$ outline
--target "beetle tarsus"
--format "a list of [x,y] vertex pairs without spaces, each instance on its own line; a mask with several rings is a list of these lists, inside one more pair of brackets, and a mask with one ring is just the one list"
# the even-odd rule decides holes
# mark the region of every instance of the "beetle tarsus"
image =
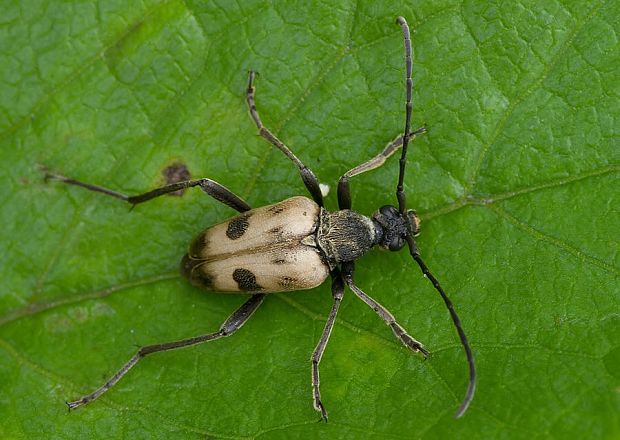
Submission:
[[72,402],[65,401],[66,404],[68,408],[69,413],[70,412],[83,405],[88,402],[83,398],[80,399],[76,401],[70,401]]
[[321,413],[321,419],[318,421],[322,421],[327,422],[328,420],[328,414],[323,404],[319,399],[315,404],[315,409],[319,412]]

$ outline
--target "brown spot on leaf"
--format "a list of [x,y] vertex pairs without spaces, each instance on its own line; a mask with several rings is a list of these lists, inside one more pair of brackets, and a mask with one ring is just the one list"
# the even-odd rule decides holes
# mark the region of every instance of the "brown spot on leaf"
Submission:
[[[177,161],[168,166],[162,170],[162,175],[165,181],[165,184],[170,184],[190,180],[191,176],[189,171],[185,164]],[[180,189],[180,190],[169,193],[167,195],[176,196],[183,196],[185,189]]]

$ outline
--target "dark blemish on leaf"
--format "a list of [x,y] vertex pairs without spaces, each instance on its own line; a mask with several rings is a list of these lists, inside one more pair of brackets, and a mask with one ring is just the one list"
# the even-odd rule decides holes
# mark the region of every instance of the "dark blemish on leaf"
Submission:
[[[189,171],[185,164],[179,162],[175,162],[162,170],[162,175],[165,180],[165,184],[170,184],[190,180],[191,176]],[[168,195],[175,196],[183,196],[185,189],[181,189],[174,192],[168,193]]]
[[250,217],[250,214],[245,214],[232,219],[229,223],[226,233],[226,236],[232,240],[235,240],[239,238],[244,235],[249,226],[248,218]]
[[263,287],[257,284],[255,275],[250,271],[246,269],[236,269],[233,273],[233,278],[235,282],[237,282],[239,289],[243,291],[259,291],[263,290]]

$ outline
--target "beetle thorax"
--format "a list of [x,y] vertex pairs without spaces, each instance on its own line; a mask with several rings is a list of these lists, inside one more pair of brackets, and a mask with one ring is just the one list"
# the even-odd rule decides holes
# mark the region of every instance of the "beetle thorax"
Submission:
[[324,255],[331,270],[339,263],[353,261],[361,257],[376,244],[376,233],[375,226],[370,218],[356,212],[349,210],[342,210],[334,212],[330,212],[321,208],[320,219],[320,223],[316,235],[316,243]]

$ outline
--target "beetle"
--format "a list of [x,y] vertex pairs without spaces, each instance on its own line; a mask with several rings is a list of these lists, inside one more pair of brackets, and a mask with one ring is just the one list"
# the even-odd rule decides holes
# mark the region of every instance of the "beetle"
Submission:
[[[194,285],[211,291],[246,293],[252,295],[225,320],[218,331],[190,338],[142,347],[106,382],[93,392],[68,403],[69,411],[93,401],[116,384],[139,360],[150,354],[194,345],[228,336],[236,332],[260,306],[268,293],[315,288],[330,277],[333,303],[320,339],[311,357],[311,376],[313,405],[325,421],[328,416],[320,394],[319,365],[333,328],[346,286],[377,313],[406,347],[427,357],[429,352],[399,324],[390,312],[358,287],[354,281],[354,262],[375,246],[397,252],[407,244],[410,255],[441,296],[448,310],[466,354],[469,370],[468,388],[455,416],[463,416],[475,393],[476,375],[473,354],[454,307],[438,281],[422,260],[414,238],[418,235],[420,222],[415,211],[406,208],[404,181],[409,141],[426,131],[425,127],[410,131],[412,105],[412,49],[408,24],[402,16],[396,20],[402,30],[405,50],[406,86],[405,125],[403,133],[385,147],[378,155],[340,176],[337,189],[338,211],[330,212],[324,208],[322,192],[316,175],[279,139],[262,122],[255,104],[255,71],[249,71],[246,99],[250,115],[261,136],[290,159],[297,168],[304,183],[312,198],[297,196],[271,205],[253,209],[246,202],[222,185],[207,178],[172,183],[139,195],[129,196],[106,188],[48,172],[44,178],[78,186],[122,200],[134,206],[160,196],[191,187],[199,187],[212,198],[240,212],[238,216],[206,229],[193,239],[181,262],[180,272]],[[348,179],[381,166],[397,149],[401,149],[396,195],[398,207],[391,205],[382,206],[370,217],[353,211]]]

